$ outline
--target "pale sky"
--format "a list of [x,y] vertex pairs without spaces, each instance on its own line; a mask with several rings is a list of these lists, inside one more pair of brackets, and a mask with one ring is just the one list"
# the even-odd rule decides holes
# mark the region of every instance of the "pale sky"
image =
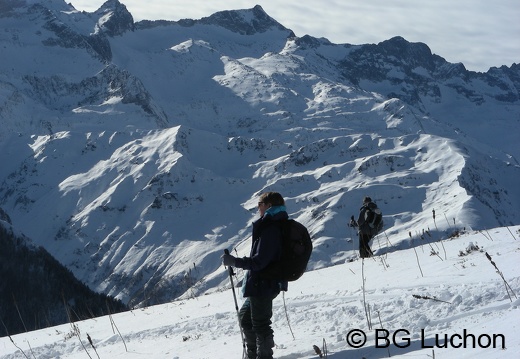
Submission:
[[[400,35],[410,42],[422,42],[428,45],[434,53],[453,63],[462,62],[469,70],[486,72],[490,67],[510,66],[514,63],[520,63],[520,0],[384,0],[324,0],[320,1],[302,0],[223,0],[219,1],[197,0],[120,0],[131,13],[135,21],[165,19],[163,20],[199,19],[223,10],[249,9],[260,4],[265,12],[284,26],[294,31],[297,36],[310,35],[314,37],[324,37],[335,43],[361,44],[377,43]],[[103,0],[68,0],[77,10],[96,11],[105,1]]]

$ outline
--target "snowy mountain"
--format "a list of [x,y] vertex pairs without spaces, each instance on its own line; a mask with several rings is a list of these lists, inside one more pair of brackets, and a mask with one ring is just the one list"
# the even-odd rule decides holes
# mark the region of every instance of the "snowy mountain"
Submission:
[[326,268],[357,256],[350,240],[356,237],[345,224],[357,212],[363,195],[370,195],[384,211],[385,235],[396,249],[407,247],[426,230],[435,238],[445,238],[463,229],[479,230],[520,223],[519,148],[515,143],[520,121],[520,66],[492,68],[484,74],[467,71],[462,64],[450,64],[423,45],[397,37],[378,44],[336,44],[307,35],[299,38],[260,8],[220,12],[199,20],[135,22],[125,6],[116,0],[110,0],[94,13],[80,12],[61,0],[9,0],[0,5],[0,122],[0,207],[19,230],[49,252],[92,289],[115,297],[132,306],[144,306],[205,293],[224,284],[227,279],[219,263],[223,249],[235,249],[240,255],[248,253],[251,221],[256,217],[257,195],[267,189],[283,193],[291,216],[307,225],[316,244],[310,269]]

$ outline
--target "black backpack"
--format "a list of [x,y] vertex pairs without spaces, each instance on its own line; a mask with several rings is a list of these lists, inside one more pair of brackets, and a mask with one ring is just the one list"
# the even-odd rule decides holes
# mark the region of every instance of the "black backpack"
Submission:
[[383,215],[380,209],[374,204],[373,208],[370,206],[366,206],[367,210],[365,212],[365,223],[367,223],[370,228],[372,236],[374,236],[378,234],[383,228],[384,224],[383,219]]
[[282,254],[280,260],[272,263],[260,272],[260,277],[267,279],[277,279],[287,281],[294,281],[300,278],[305,271],[313,249],[312,241],[308,231],[304,225],[292,219],[289,219],[280,221],[282,236]]

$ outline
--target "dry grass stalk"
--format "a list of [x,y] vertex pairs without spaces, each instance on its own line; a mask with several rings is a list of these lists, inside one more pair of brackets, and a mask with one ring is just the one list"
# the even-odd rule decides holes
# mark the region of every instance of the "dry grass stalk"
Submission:
[[509,227],[506,226],[507,229],[514,239],[515,240],[517,240],[515,236],[511,231],[509,228]]
[[366,279],[364,275],[364,258],[362,258],[362,284],[363,298],[363,302],[365,313],[365,314],[367,321],[368,329],[370,330],[372,329],[370,315],[370,309],[366,302],[366,296],[365,285]]
[[3,320],[1,318],[0,320],[5,329],[7,335],[14,346],[23,354],[25,358],[29,359],[29,358],[21,348],[17,345],[9,334],[8,330]]
[[[416,257],[418,265],[419,268],[421,273],[422,277],[424,277],[424,275],[421,267],[420,264],[417,252],[415,248],[416,247],[413,247]],[[409,232],[409,235],[413,243],[413,239],[412,237],[411,232]]]
[[414,294],[412,295],[414,298],[421,299],[430,300],[444,303],[451,304],[451,303],[446,301],[440,300],[434,297],[424,296]]
[[510,292],[512,293],[516,300],[517,298],[517,297],[513,290],[505,279],[502,273],[498,268],[496,264],[492,259],[490,255],[486,252],[485,254],[488,259],[495,268],[497,273],[499,274],[503,281],[505,285],[507,293],[511,302],[512,302],[512,300]]
[[126,352],[128,352],[128,349],[125,341],[113,319],[108,303],[108,300],[107,303],[106,302],[109,317],[111,324],[113,332],[114,333],[115,333],[114,328],[117,330],[118,334],[122,340],[124,344]]
[[97,352],[97,351],[89,334],[87,332],[87,338],[91,346],[95,352],[98,358],[98,359],[100,358],[98,353]]

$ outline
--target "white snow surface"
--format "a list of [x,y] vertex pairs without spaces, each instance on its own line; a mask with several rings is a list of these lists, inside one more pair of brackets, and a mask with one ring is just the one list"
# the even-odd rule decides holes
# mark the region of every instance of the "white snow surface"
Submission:
[[[393,251],[389,242],[386,250],[381,243],[389,241],[383,233],[376,237],[372,245],[377,256],[362,260],[353,258],[335,266],[307,272],[297,281],[290,284],[289,291],[274,300],[273,326],[275,333],[274,357],[278,359],[319,358],[312,346],[317,346],[327,358],[436,358],[449,359],[472,358],[486,359],[517,358],[520,351],[520,269],[518,262],[520,247],[520,225],[473,232],[461,232],[456,236]],[[117,314],[7,337],[0,338],[0,359],[31,358],[93,358],[214,359],[241,358],[242,346],[233,296],[228,280],[209,294]],[[238,269],[233,281],[236,285],[243,273]],[[355,241],[344,242],[344,246],[356,246]],[[243,302],[236,287],[239,305]],[[220,271],[227,274],[227,269],[221,266]],[[491,261],[495,263],[503,279]]]

